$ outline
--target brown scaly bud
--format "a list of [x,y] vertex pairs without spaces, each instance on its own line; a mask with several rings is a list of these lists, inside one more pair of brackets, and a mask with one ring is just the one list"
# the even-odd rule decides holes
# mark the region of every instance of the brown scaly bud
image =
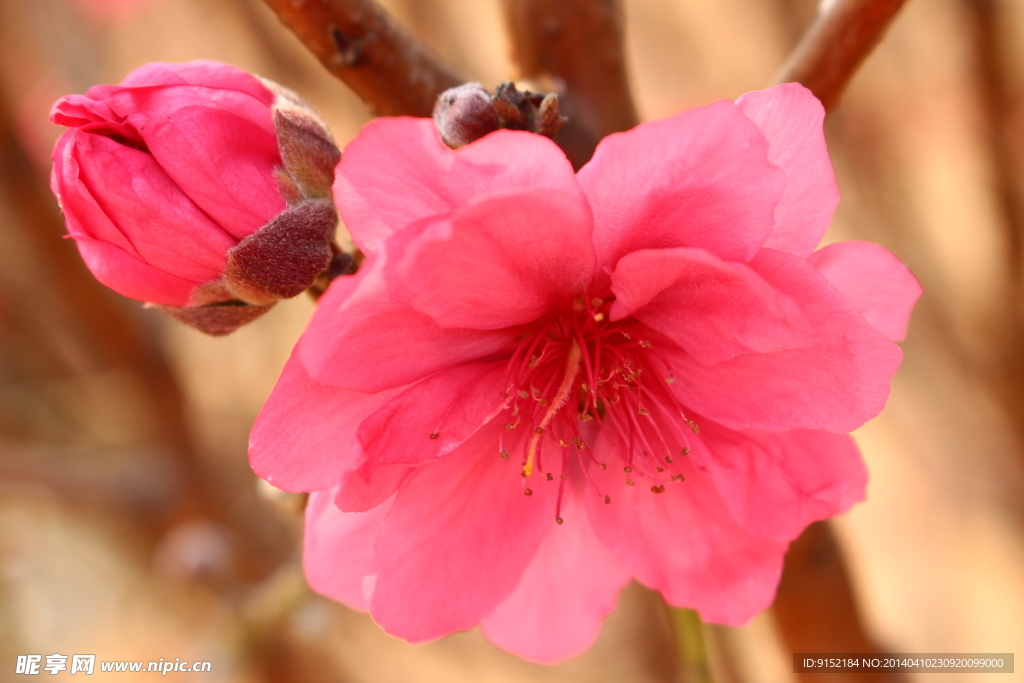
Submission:
[[433,113],[433,117],[444,143],[453,149],[470,143],[500,128],[500,122],[487,90],[477,83],[467,83],[445,91],[436,101]]
[[457,148],[474,141],[495,130],[502,129],[523,130],[551,137],[555,135],[567,119],[558,112],[558,96],[554,93],[543,94],[519,89],[513,82],[502,82],[491,96],[479,83],[469,83],[447,90],[438,97],[433,115],[442,139],[449,147]]

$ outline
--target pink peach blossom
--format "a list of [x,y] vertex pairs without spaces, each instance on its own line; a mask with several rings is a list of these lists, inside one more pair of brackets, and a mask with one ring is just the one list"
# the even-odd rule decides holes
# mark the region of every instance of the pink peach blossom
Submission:
[[478,625],[494,644],[537,662],[555,662],[580,653],[592,644],[620,589],[633,578],[660,592],[670,604],[696,609],[708,621],[740,626],[772,602],[787,544],[811,522],[839,514],[864,497],[866,471],[849,433],[882,410],[902,354],[896,344],[921,288],[894,256],[871,244],[847,241],[816,251],[839,197],[822,133],[823,108],[803,86],[789,84],[691,110],[606,138],[578,175],[550,139],[523,132],[499,131],[455,151],[443,146],[430,121],[400,118],[373,120],[348,146],[333,188],[344,222],[368,257],[359,274],[332,283],[251,433],[250,460],[255,472],[285,490],[314,492],[307,507],[304,564],[312,588],[369,614],[389,633],[417,643]]

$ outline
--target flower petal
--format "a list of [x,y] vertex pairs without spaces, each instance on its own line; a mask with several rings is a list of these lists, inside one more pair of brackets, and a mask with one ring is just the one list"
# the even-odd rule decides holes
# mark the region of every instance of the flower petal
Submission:
[[335,202],[354,241],[365,252],[372,253],[394,232],[422,219],[451,212],[475,197],[522,188],[545,188],[580,195],[574,172],[563,152],[548,138],[520,131],[500,130],[457,150],[451,150],[442,143],[432,120],[400,117],[371,120],[347,147],[337,168],[334,189]]
[[698,249],[677,248],[633,252],[620,259],[612,276],[612,290],[616,297],[611,312],[611,320],[618,320],[631,316],[667,336],[685,350],[699,363],[711,365],[736,357],[808,346],[815,338],[801,310],[790,297],[775,289],[745,264],[725,262],[706,251]]
[[[197,283],[169,274],[142,261],[124,250],[105,241],[94,239],[72,231],[72,236],[86,265],[99,282],[122,295],[139,301],[170,306],[184,306],[188,304]],[[70,229],[72,222],[69,214],[67,220]]]
[[830,284],[842,293],[846,300],[878,330],[894,341],[902,340],[905,336],[912,308],[922,292],[921,286],[909,269],[890,252],[872,242],[848,241],[829,245],[811,255],[808,261],[829,280]]
[[455,449],[491,419],[504,402],[503,381],[506,371],[506,361],[484,363],[468,363],[441,372],[414,385],[381,407],[359,426],[358,436],[365,453],[365,466],[372,468],[386,464],[421,464],[438,458]]
[[457,450],[428,465],[418,468],[399,489],[392,509],[376,538],[375,564],[378,573],[371,611],[375,620],[389,633],[413,642],[426,641],[476,625],[514,590],[544,535],[554,526],[554,487],[535,486],[534,495],[526,496],[518,464],[498,458],[496,429],[482,430]]
[[594,239],[600,266],[611,269],[624,254],[647,248],[693,247],[706,249],[726,260],[746,261],[754,255],[772,231],[774,208],[783,191],[786,176],[767,160],[768,145],[759,129],[732,102],[720,101],[658,121],[645,123],[627,132],[610,135],[601,141],[591,161],[579,171],[578,179],[594,212]]
[[316,491],[336,486],[343,472],[353,467],[351,451],[360,422],[399,392],[395,389],[371,395],[321,384],[310,378],[297,353],[293,353],[254,424],[249,441],[249,462],[255,473],[277,487],[289,491]]
[[282,164],[270,112],[266,106],[245,94],[192,86],[166,88],[126,90],[110,100],[111,107],[125,114],[128,122],[137,130],[162,168],[197,205],[236,239],[242,239],[266,224],[286,207],[280,191],[275,171]]
[[761,429],[769,431],[787,431],[795,429],[817,429],[835,432],[850,432],[880,412],[888,396],[891,379],[903,357],[900,348],[867,323],[819,273],[802,258],[765,248],[749,265],[771,285],[796,301],[817,336],[817,342],[807,347],[732,359],[713,366],[704,366],[691,357],[667,347],[659,350],[670,359],[676,380],[672,387],[680,401],[702,415],[733,429]]
[[336,279],[320,300],[316,311],[297,348],[306,368],[317,381],[339,387],[371,393],[417,381],[445,368],[487,357],[507,346],[514,339],[515,331],[488,331],[441,328],[427,316],[414,310],[406,303],[389,298],[382,260],[371,258],[365,262],[357,275]]
[[808,89],[797,83],[785,83],[763,91],[746,93],[735,103],[761,130],[768,142],[768,160],[786,173],[786,188],[775,210],[775,227],[763,246],[801,256],[808,256],[819,243],[829,224],[839,200],[838,188],[823,134],[824,108]]
[[439,326],[481,329],[497,329],[534,321],[551,311],[566,307],[573,298],[581,295],[595,272],[590,213],[582,199],[559,191],[529,190],[481,199],[447,216],[428,222],[407,245],[398,269],[410,294],[412,307],[430,316]]
[[[781,571],[786,543],[753,535],[735,520],[720,498],[710,477],[687,461],[677,467],[685,472],[686,481],[667,484],[663,493],[653,493],[646,485],[627,486],[615,476],[594,467],[593,475],[612,500],[606,505],[598,494],[587,496],[588,509],[596,533],[629,566],[639,581],[660,592],[671,605],[696,609],[705,621],[740,626],[772,602]],[[597,449],[608,448],[608,441],[600,441]],[[598,460],[612,459],[597,452]]]
[[391,506],[391,500],[365,512],[342,512],[333,504],[333,490],[312,492],[306,505],[303,550],[303,565],[308,584],[316,592],[341,602],[359,611],[369,611],[375,578],[373,544],[379,530]]
[[581,654],[591,646],[599,634],[604,618],[614,610],[619,592],[632,578],[629,569],[595,534],[581,497],[585,492],[567,490],[562,512],[564,524],[552,527],[544,538],[516,588],[481,624],[482,630],[491,642],[524,658],[547,665]]
[[[198,283],[218,278],[226,259],[226,253],[236,242],[189,200],[147,153],[120,144],[105,136],[79,131],[69,152],[77,163],[78,197],[67,191],[71,177],[63,183],[62,199],[69,214],[76,213],[88,203],[82,195],[88,193],[93,202],[109,220],[80,221],[79,226],[88,236],[109,241],[120,246],[126,239],[142,260],[172,275]],[[111,224],[116,227],[116,233],[106,229]],[[72,173],[70,165],[64,172]],[[95,233],[101,226],[104,232]]]
[[274,95],[259,79],[240,68],[212,60],[199,59],[181,63],[161,62],[151,62],[138,67],[126,76],[119,84],[120,88],[178,85],[194,85],[242,92],[261,102],[268,107],[274,102]]
[[707,468],[728,508],[746,529],[754,534],[784,541],[795,539],[811,522],[829,518],[842,513],[865,497],[867,470],[851,436],[820,431],[797,431],[777,433],[753,431],[739,432],[727,429],[707,420],[698,420],[705,449],[699,449],[694,453]]

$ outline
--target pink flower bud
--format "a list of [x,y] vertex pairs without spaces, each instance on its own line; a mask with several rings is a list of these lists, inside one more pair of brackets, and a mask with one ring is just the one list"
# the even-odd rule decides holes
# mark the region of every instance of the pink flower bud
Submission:
[[134,70],[117,86],[96,85],[84,95],[70,95],[55,103],[50,120],[70,128],[55,144],[51,185],[65,214],[68,228],[90,270],[102,283],[124,295],[158,306],[178,319],[211,334],[225,334],[261,314],[279,299],[297,295],[329,266],[337,215],[331,197],[334,168],[341,156],[325,124],[306,103],[289,90],[223,63],[202,60],[179,64],[151,63]]

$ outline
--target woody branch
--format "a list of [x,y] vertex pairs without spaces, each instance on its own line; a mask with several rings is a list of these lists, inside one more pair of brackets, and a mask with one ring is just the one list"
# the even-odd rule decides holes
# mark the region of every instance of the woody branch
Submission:
[[328,70],[348,85],[366,104],[373,114],[382,116],[407,115],[430,117],[437,96],[442,92],[467,80],[455,68],[414,36],[373,0],[264,0],[280,19],[319,59]]
[[831,111],[837,104],[844,89],[858,67],[878,43],[895,15],[906,0],[824,0],[815,20],[805,33],[781,70],[778,82],[798,82],[809,88],[822,103],[827,111]]

